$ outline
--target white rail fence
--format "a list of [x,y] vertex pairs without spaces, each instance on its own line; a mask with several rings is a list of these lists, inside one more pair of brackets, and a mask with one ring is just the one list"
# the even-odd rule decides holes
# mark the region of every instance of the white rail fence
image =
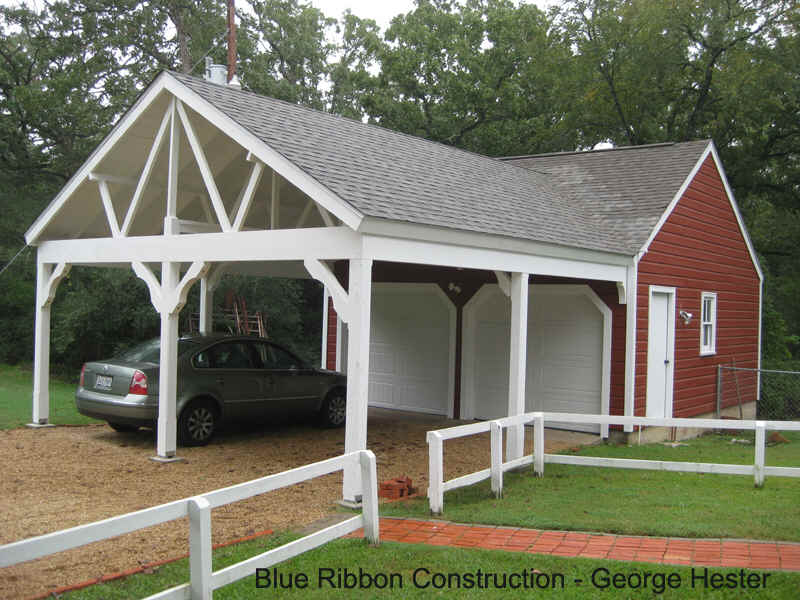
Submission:
[[[214,491],[96,522],[0,546],[0,567],[6,567],[188,516],[189,520],[190,582],[150,596],[147,600],[203,600],[210,599],[214,590],[253,574],[256,568],[265,568],[291,558],[363,527],[366,538],[376,544],[379,540],[378,505],[376,463],[374,454],[368,450],[361,450]],[[217,571],[212,572],[211,515],[212,509],[342,470],[351,465],[360,468],[362,479],[362,513],[337,524]]]
[[[491,479],[491,490],[498,498],[502,493],[504,472],[533,464],[536,476],[544,475],[544,462],[552,463],[604,467],[708,473],[753,475],[756,487],[762,487],[766,475],[800,478],[800,468],[765,466],[766,430],[800,431],[800,421],[768,421],[713,419],[634,417],[535,412],[515,416],[427,432],[429,450],[429,484],[428,493],[431,513],[438,514],[442,513],[444,492]],[[550,454],[544,452],[544,431],[547,421],[566,423],[701,428],[706,429],[755,430],[755,453],[753,465],[745,465],[611,458]],[[443,441],[488,432],[492,435],[490,441],[491,455],[490,468],[444,481],[444,456]],[[532,454],[506,462],[502,459],[503,429],[531,423],[534,427],[534,446]]]

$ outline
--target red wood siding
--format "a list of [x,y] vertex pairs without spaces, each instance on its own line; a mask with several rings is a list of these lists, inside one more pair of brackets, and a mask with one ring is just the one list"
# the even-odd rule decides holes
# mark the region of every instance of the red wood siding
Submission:
[[[709,155],[640,262],[638,271],[635,400],[635,415],[644,415],[646,401],[649,285],[676,287],[676,312],[673,415],[679,418],[715,411],[716,405],[716,366],[720,364],[756,368],[758,359],[759,279],[713,158]],[[716,355],[700,356],[701,292],[715,292],[717,297]],[[738,387],[732,375],[726,377],[724,407],[755,400],[755,376],[739,374]],[[682,310],[693,313],[693,320],[687,326],[676,314]]]
[[338,319],[337,314],[333,306],[333,300],[329,296],[327,308],[328,313],[327,316],[326,349],[326,368],[332,370],[336,370],[336,356],[337,334],[337,323]]

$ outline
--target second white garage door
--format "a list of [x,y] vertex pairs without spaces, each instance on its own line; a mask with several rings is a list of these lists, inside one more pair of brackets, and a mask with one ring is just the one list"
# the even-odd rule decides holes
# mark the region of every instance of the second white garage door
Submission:
[[[564,412],[598,414],[603,413],[603,358],[605,329],[610,330],[610,316],[607,325],[604,320],[603,307],[587,286],[532,286],[529,291],[528,340],[526,379],[526,411]],[[508,393],[510,302],[495,285],[486,285],[465,308],[464,383],[464,416],[483,419],[495,418],[507,415]],[[568,425],[570,429],[599,432],[599,427],[590,425]]]

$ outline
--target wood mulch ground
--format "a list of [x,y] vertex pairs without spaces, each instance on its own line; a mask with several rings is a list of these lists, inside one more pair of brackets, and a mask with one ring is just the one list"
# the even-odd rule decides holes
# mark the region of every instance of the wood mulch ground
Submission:
[[[209,447],[177,449],[182,462],[163,464],[148,460],[154,453],[154,432],[144,430],[130,434],[119,434],[104,425],[0,431],[0,545],[6,543],[118,515],[239,483],[341,454],[344,447],[344,429],[328,430],[305,424],[287,424],[281,427],[222,433]],[[0,570],[0,598],[31,598],[57,588],[187,553],[188,549],[188,522],[176,521]],[[268,529],[281,530],[301,528],[338,510],[334,502],[341,498],[341,473],[320,478],[214,510],[212,514],[213,543],[222,543]],[[379,481],[407,474],[423,494],[427,487],[427,456],[426,431],[459,424],[436,417],[405,414],[401,420],[393,412],[370,410],[368,447],[377,455]],[[445,442],[445,468],[447,479],[489,466],[489,434]],[[568,436],[548,439],[548,449],[571,446],[577,442]]]

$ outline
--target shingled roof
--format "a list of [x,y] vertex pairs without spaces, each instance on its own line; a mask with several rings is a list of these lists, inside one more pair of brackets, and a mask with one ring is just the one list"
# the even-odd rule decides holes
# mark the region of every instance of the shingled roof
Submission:
[[549,243],[632,255],[639,249],[700,156],[708,142],[641,147],[637,149],[527,157],[500,160],[460,150],[453,147],[259,95],[176,73],[169,74],[307,173],[364,216],[488,233]]
[[581,206],[600,223],[603,230],[624,241],[628,250],[634,252],[641,248],[690,173],[711,142],[706,140],[681,143],[668,143],[581,152],[570,152],[503,158],[505,162],[527,168],[544,176],[561,194]]

